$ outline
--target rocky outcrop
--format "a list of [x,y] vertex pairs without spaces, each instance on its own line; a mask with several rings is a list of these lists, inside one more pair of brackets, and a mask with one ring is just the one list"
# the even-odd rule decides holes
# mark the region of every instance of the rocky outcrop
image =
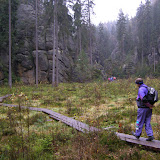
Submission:
[[19,75],[21,79],[22,82],[26,84],[34,84],[35,82],[35,74],[34,70],[30,70],[24,71],[24,68],[20,66],[18,66],[19,71]]
[[[42,50],[38,50],[38,64],[39,62],[38,66],[40,71],[47,71],[48,69],[49,64],[48,66],[47,52]],[[36,65],[36,51],[33,51],[34,64]]]
[[[20,4],[18,8],[17,15],[17,44],[19,49],[18,50],[16,54],[16,74],[20,77],[21,81],[27,84],[34,84],[35,82],[36,59],[36,49],[35,28],[35,12],[34,7],[30,4]],[[39,15],[38,36],[38,76],[39,82],[51,82],[52,80],[53,50],[53,24],[47,25],[46,24],[43,14],[43,9],[40,9],[38,15]],[[61,49],[59,52],[58,60],[59,66],[59,80],[62,81],[66,81],[68,78],[67,72],[68,72],[73,60],[69,54]],[[61,42],[58,46],[62,48],[63,44]]]
[[0,84],[3,82],[4,78],[4,74],[2,70],[0,68]]

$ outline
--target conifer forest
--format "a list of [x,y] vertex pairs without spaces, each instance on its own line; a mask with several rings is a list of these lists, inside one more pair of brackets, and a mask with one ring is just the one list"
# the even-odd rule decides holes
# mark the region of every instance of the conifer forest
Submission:
[[[147,138],[144,125],[141,136],[138,140],[130,133],[136,129],[137,112],[137,108],[136,100],[138,88],[135,81],[139,76],[147,86],[155,88],[158,93],[160,92],[160,0],[146,0],[138,6],[134,17],[130,17],[120,9],[116,20],[95,24],[92,21],[95,14],[95,0],[0,0],[0,160],[144,160],[160,159],[160,147],[155,146],[160,143],[160,105],[159,101],[155,103],[152,112],[151,124],[155,140],[148,142],[142,138]],[[118,137],[118,133],[131,136],[132,141]],[[63,119],[57,118],[59,115]]]

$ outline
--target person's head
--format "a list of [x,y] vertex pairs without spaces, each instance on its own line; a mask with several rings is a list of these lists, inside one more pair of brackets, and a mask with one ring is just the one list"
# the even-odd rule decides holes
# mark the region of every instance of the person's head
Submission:
[[142,78],[138,78],[135,80],[135,84],[136,83],[138,87],[142,84],[143,84],[143,82]]

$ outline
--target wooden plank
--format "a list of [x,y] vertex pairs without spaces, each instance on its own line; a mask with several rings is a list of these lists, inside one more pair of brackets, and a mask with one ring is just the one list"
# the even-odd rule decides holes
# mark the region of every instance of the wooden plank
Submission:
[[[61,114],[48,109],[42,108],[29,107],[23,106],[19,106],[22,108],[27,109],[35,111],[39,111],[49,115],[52,118],[62,122],[74,128],[79,131],[84,132],[82,133],[91,132],[98,132],[103,130],[95,127],[93,127],[81,122],[69,117],[65,116]],[[146,138],[141,137],[138,139],[137,140],[134,136],[122,133],[115,132],[117,133],[115,133],[121,140],[126,141],[132,143],[141,145],[154,148],[156,149],[160,149],[160,141],[156,140],[150,141],[146,141]],[[6,104],[1,103],[0,105],[6,106],[9,107],[19,107],[18,105]]]
[[150,141],[146,141],[146,138],[142,137],[141,137],[138,139],[135,137],[134,136],[122,133],[120,133],[116,132],[117,137],[118,137],[122,140],[133,143],[149,147],[154,147],[152,148],[160,149],[160,141],[156,140]]
[[0,97],[0,103],[4,101],[2,100],[8,97],[12,96],[12,94],[10,94]]
[[94,127],[90,127],[90,126],[86,124],[81,122],[69,117],[63,115],[53,111],[46,109],[42,109],[42,112],[49,114],[51,118],[53,118],[57,120],[59,120],[68,125],[78,130],[79,131],[84,132],[89,131],[87,132],[91,131],[93,132],[100,131],[100,129]]
[[[41,108],[29,107],[24,106],[20,106],[21,108],[26,109],[32,110],[35,111],[42,111],[42,109]],[[8,107],[19,107],[19,105],[7,104],[1,103],[0,105]]]
[[[30,110],[43,112],[49,115],[50,117],[63,122],[64,123],[84,133],[85,132],[91,132],[89,131],[95,132],[100,131],[100,129],[93,127],[81,122],[69,117],[63,115],[53,111],[49,110],[50,109],[40,108],[33,107],[19,106],[22,108],[26,109],[28,108]],[[1,105],[9,107],[19,107],[18,105],[6,104],[1,104]]]

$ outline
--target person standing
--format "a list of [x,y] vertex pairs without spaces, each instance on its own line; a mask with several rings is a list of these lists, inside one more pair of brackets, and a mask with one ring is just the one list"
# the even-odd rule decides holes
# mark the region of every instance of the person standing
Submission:
[[136,98],[138,108],[137,115],[136,127],[136,131],[134,133],[133,131],[131,132],[133,136],[135,136],[138,140],[141,135],[143,126],[145,123],[145,130],[147,134],[148,138],[147,137],[146,141],[153,141],[151,140],[155,139],[153,135],[153,131],[150,123],[152,114],[152,109],[154,106],[155,105],[151,105],[147,100],[147,96],[146,98],[148,92],[147,85],[144,84],[142,78],[137,78],[135,82],[139,88],[138,90],[138,94],[137,99]]

